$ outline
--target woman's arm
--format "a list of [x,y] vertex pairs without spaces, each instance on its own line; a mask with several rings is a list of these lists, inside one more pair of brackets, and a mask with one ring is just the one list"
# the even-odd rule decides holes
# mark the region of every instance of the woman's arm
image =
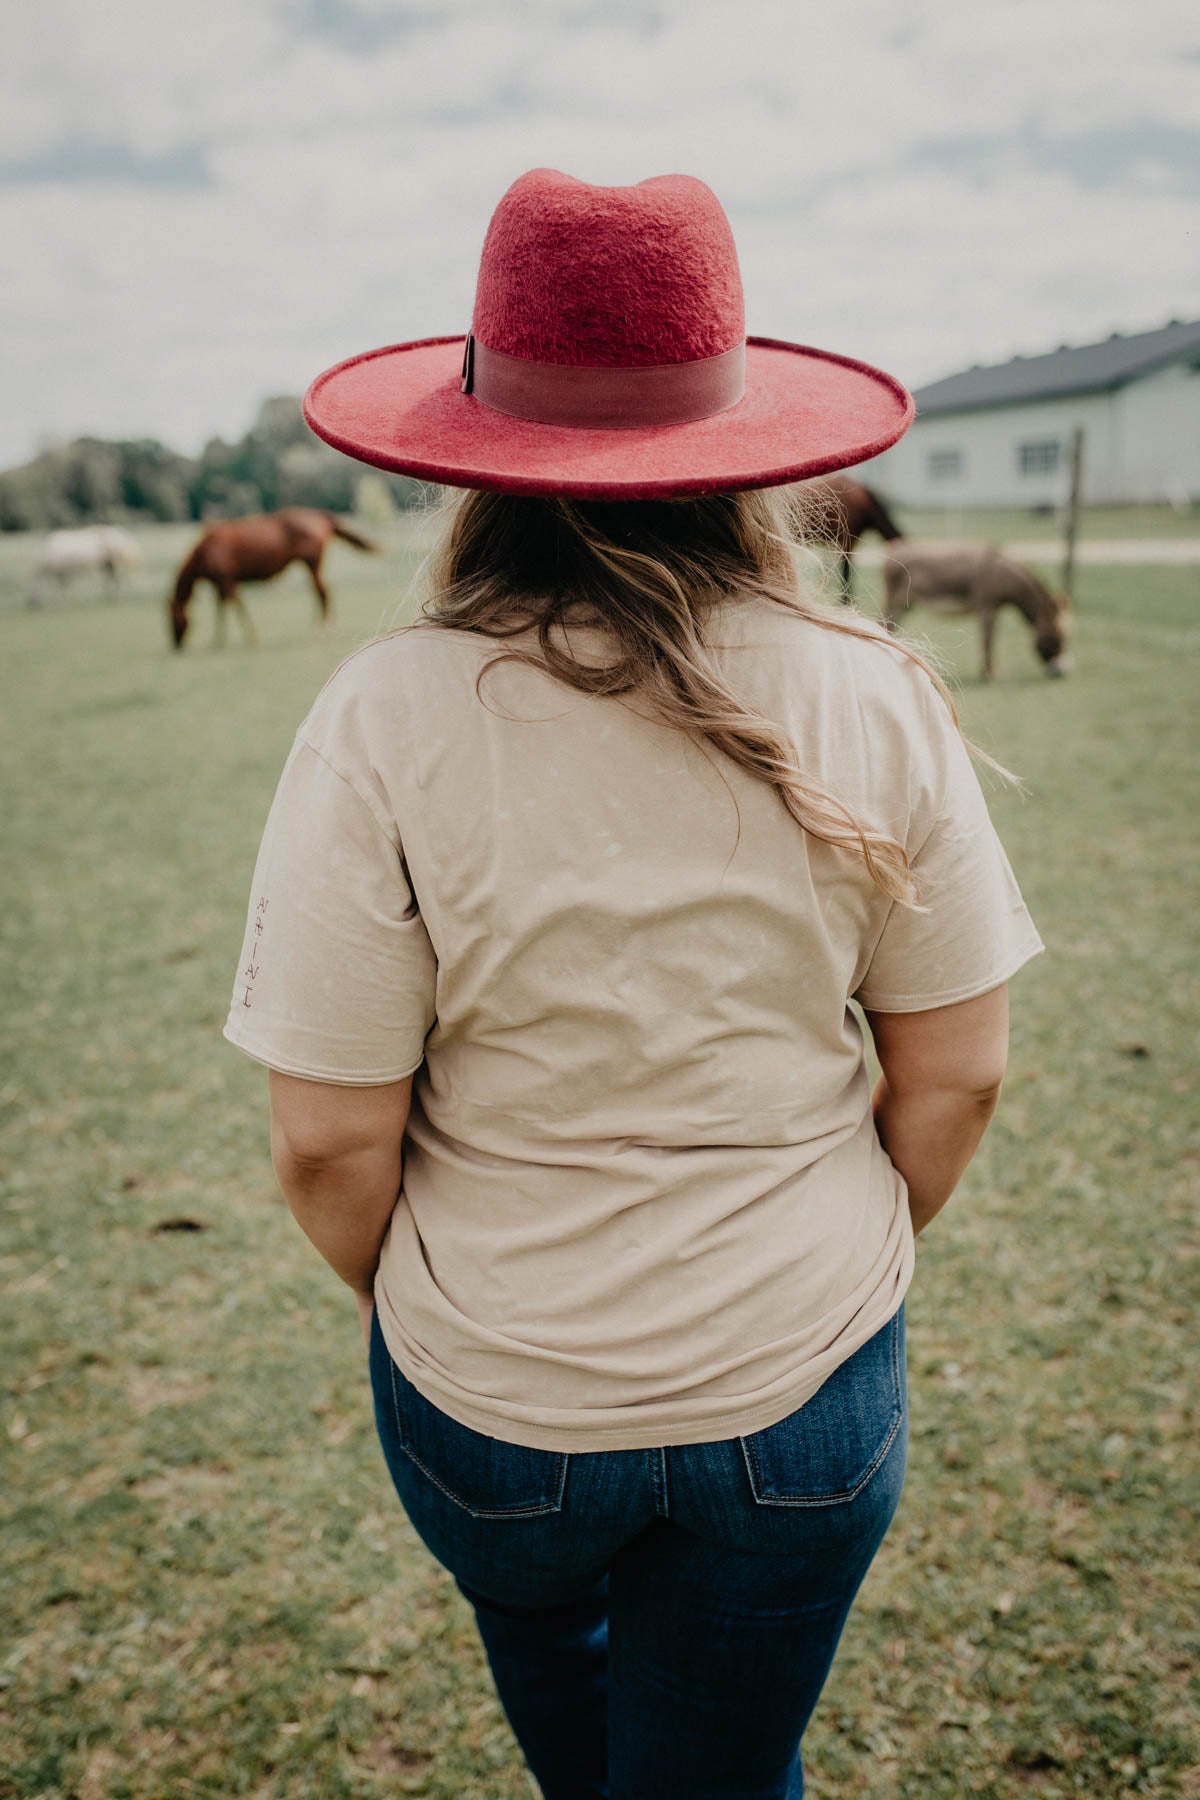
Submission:
[[914,1013],[866,1012],[882,1071],[873,1102],[877,1132],[891,1160],[906,1182],[914,1233],[919,1233],[948,1201],[980,1143],[997,1105],[1006,1065],[1008,1041],[1008,999],[1006,983],[984,995],[957,1004]]
[[271,1152],[278,1183],[294,1217],[326,1261],[356,1294],[365,1335],[369,1324],[374,1273],[401,1183],[403,1135],[409,1112],[413,1077],[378,1086],[354,1087],[302,1079],[270,1071]]

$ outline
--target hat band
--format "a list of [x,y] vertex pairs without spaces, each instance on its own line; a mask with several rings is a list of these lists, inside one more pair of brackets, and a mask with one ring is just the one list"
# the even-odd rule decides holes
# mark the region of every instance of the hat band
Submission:
[[549,425],[616,429],[683,424],[724,412],[741,400],[745,392],[745,341],[720,355],[688,362],[637,367],[583,367],[552,364],[515,357],[489,348],[469,333],[464,350],[462,391],[504,415]]

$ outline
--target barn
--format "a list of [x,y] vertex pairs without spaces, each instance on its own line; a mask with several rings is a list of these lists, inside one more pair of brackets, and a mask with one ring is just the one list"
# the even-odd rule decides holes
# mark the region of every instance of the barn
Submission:
[[862,466],[864,479],[898,502],[912,506],[1039,507],[1061,504],[1067,493],[1072,432],[1077,425],[1084,430],[1083,498],[1092,503],[1169,502],[1180,507],[1200,500],[1200,322],[1172,321],[1161,329],[1130,335],[1115,333],[1104,341],[967,369],[916,390],[917,419],[906,437],[892,450]]

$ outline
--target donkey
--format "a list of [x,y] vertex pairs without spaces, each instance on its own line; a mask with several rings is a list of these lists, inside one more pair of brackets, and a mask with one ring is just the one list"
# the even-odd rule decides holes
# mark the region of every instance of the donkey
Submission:
[[906,542],[888,551],[883,566],[884,591],[882,617],[889,630],[896,631],[901,616],[918,601],[946,614],[975,614],[980,620],[983,662],[982,679],[991,681],[995,674],[993,655],[996,619],[999,609],[1008,603],[1016,607],[1033,629],[1037,652],[1051,677],[1066,675],[1074,665],[1067,649],[1070,621],[1068,596],[1051,591],[1031,569],[990,545]]
[[306,508],[289,508],[273,514],[256,515],[214,524],[203,534],[180,569],[168,607],[174,648],[181,649],[188,627],[188,607],[195,584],[206,579],[213,585],[217,601],[217,645],[224,644],[225,606],[236,605],[247,645],[257,644],[257,635],[238,588],[241,580],[269,580],[295,560],[307,565],[317,598],[320,622],[327,624],[331,600],[320,573],[321,559],[330,538],[335,536],[366,552],[378,548],[326,511]]

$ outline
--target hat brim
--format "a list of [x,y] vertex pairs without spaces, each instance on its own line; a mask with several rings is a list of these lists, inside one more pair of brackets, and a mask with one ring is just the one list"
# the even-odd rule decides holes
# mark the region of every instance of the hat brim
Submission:
[[816,349],[766,338],[747,339],[746,393],[734,407],[704,419],[678,425],[598,429],[537,423],[504,415],[460,390],[464,337],[427,339],[375,350],[340,363],[315,379],[304,399],[304,416],[315,433],[340,451],[375,467],[449,486],[533,495],[552,494],[589,499],[666,498],[778,485],[817,476],[867,460],[895,443],[913,419],[913,399],[896,379],[870,365]]

